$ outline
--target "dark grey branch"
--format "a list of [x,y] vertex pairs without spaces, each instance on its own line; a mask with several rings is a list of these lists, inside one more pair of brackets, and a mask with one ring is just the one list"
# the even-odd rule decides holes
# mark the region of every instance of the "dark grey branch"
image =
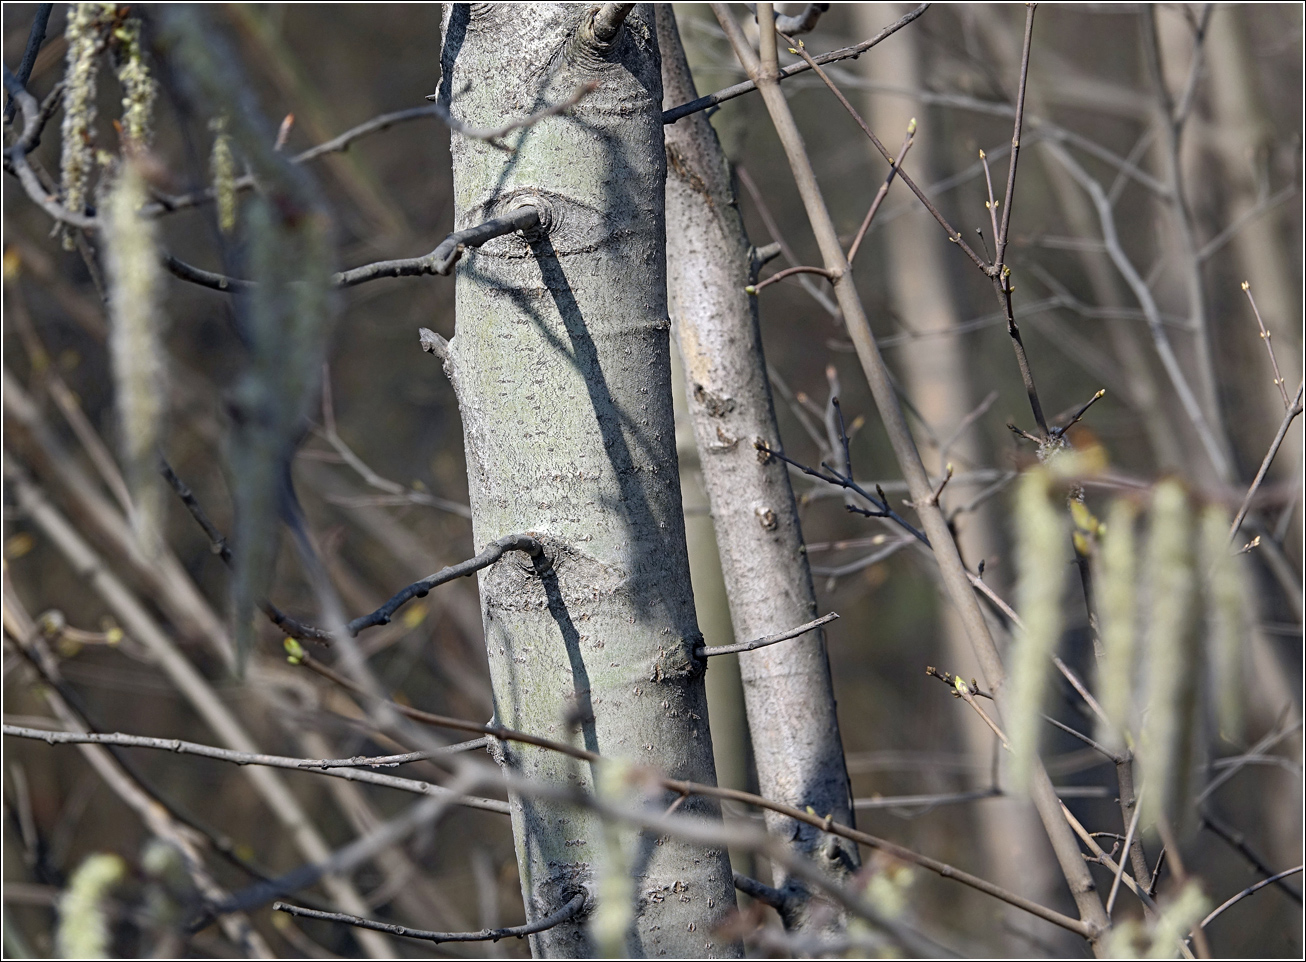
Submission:
[[420,258],[379,262],[339,273],[333,276],[333,284],[338,287],[349,287],[381,277],[416,276],[431,274],[447,276],[467,248],[479,247],[493,238],[519,230],[527,230],[540,225],[540,213],[535,207],[527,205],[473,227],[451,233],[434,251]]
[[[926,2],[884,29],[874,37],[856,45],[838,49],[812,58],[819,65],[857,57],[921,16],[930,5]],[[740,96],[756,89],[756,84],[749,80],[664,111],[662,118],[664,124],[671,124],[684,117]],[[811,69],[811,65],[803,62],[779,70],[778,79],[782,81]]]
[[[452,232],[434,251],[420,257],[377,262],[333,274],[331,280],[332,287],[343,289],[381,278],[391,277],[437,275],[447,276],[466,249],[478,247],[493,238],[519,230],[527,230],[540,224],[539,210],[531,206],[523,206],[506,215],[461,231]],[[171,255],[165,255],[163,263],[167,270],[180,279],[224,293],[249,290],[254,282],[204,270],[184,262]]]
[[23,134],[5,152],[6,169],[11,168],[17,175],[25,191],[31,199],[56,221],[82,229],[98,229],[99,223],[96,218],[69,211],[47,192],[28,163],[26,157],[29,143],[34,143],[39,135],[42,112],[34,97],[29,93],[7,66],[2,68],[4,85],[14,103],[23,110]]
[[513,550],[522,551],[538,562],[544,559],[544,546],[536,539],[526,534],[513,534],[492,542],[477,556],[455,565],[449,566],[434,574],[405,588],[399,592],[377,610],[353,620],[346,626],[350,635],[354,636],[368,627],[387,624],[397,610],[411,599],[423,597],[432,589],[456,578],[468,576],[495,563],[506,553]]
[[577,893],[563,906],[553,913],[534,922],[519,926],[462,933],[440,932],[413,929],[400,925],[380,922],[346,914],[313,910],[276,901],[271,908],[293,916],[341,923],[403,937],[439,943],[446,942],[497,941],[507,938],[520,938],[543,931],[570,920],[579,914],[585,905],[585,894]]
[[791,901],[782,891],[736,871],[733,875],[735,887],[740,891],[754,899],[775,909],[783,914],[790,904]]
[[[49,19],[53,9],[53,3],[42,3],[38,6],[16,77],[19,84],[25,87],[31,75],[37,56],[44,41]],[[13,96],[3,112],[5,121],[12,121],[17,105]]]

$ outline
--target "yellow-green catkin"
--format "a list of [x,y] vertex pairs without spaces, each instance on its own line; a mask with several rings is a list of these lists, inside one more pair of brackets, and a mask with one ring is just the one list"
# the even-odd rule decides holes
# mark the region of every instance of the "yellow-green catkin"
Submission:
[[154,103],[157,98],[157,87],[144,60],[141,44],[141,25],[139,19],[127,18],[114,32],[116,73],[122,89],[122,127],[124,137],[135,147],[146,147],[153,141],[152,119]]
[[1135,529],[1136,507],[1127,499],[1118,499],[1111,505],[1096,562],[1096,577],[1099,623],[1103,654],[1099,667],[1097,695],[1109,722],[1099,726],[1098,740],[1116,749],[1122,748],[1134,722],[1133,717],[1137,622],[1137,572]]
[[1250,640],[1251,618],[1247,601],[1249,594],[1241,559],[1230,550],[1228,535],[1230,520],[1222,508],[1212,504],[1202,512],[1201,545],[1202,567],[1207,579],[1205,594],[1207,629],[1206,641],[1211,693],[1214,699],[1220,736],[1227,741],[1238,742],[1242,734],[1243,708],[1243,654]]
[[143,548],[152,552],[157,542],[164,505],[157,467],[166,401],[162,300],[163,282],[155,220],[142,216],[141,209],[148,199],[147,185],[135,161],[126,158],[104,204],[105,245],[111,321],[110,352],[116,393],[121,445],[135,510],[134,525]]
[[[628,957],[627,936],[635,917],[636,890],[624,834],[614,819],[604,819],[602,855],[597,866],[595,883],[597,903],[590,921],[590,933],[599,957],[616,958]],[[598,770],[596,787],[599,798],[607,802],[619,804],[633,800],[630,765],[620,760],[606,761]]]
[[[114,4],[92,3],[77,3],[70,6],[65,34],[67,46],[61,153],[61,184],[64,206],[74,213],[82,213],[89,199],[91,178],[96,164],[94,133],[96,117],[98,58],[101,46],[102,22],[106,9],[113,10]],[[75,246],[70,233],[64,233],[64,248],[71,251]]]
[[1195,643],[1194,592],[1191,509],[1186,493],[1180,482],[1169,480],[1157,484],[1152,497],[1147,563],[1149,605],[1146,644],[1147,674],[1146,719],[1141,744],[1143,783],[1146,790],[1143,818],[1148,823],[1163,815],[1180,822],[1188,807],[1183,802],[1191,769],[1195,700],[1200,672],[1200,655]]
[[1007,733],[1014,755],[1012,775],[1016,787],[1025,787],[1036,754],[1049,661],[1056,648],[1062,625],[1062,602],[1067,564],[1064,548],[1066,542],[1064,522],[1052,499],[1050,477],[1046,468],[1033,468],[1021,478],[1016,497],[1017,608],[1025,627],[1017,632],[1011,656],[1010,696],[1006,710]]
[[1196,883],[1190,881],[1172,898],[1162,905],[1160,912],[1150,924],[1145,926],[1134,920],[1129,920],[1116,924],[1107,936],[1105,957],[1115,959],[1173,959],[1180,955],[1182,942],[1209,910],[1210,902]]
[[235,229],[237,217],[237,204],[235,184],[236,168],[230,137],[226,131],[226,118],[220,117],[209,123],[214,135],[210,164],[214,188],[219,228],[223,234],[229,234]]
[[57,956],[79,959],[99,959],[108,957],[111,941],[108,917],[101,903],[111,889],[125,875],[126,865],[117,855],[97,853],[86,858],[73,874],[68,887],[60,898],[58,927],[56,933]]

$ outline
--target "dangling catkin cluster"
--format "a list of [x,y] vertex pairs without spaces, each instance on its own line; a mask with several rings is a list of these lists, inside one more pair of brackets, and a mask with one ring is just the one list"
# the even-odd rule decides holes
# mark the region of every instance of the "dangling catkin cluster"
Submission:
[[1143,818],[1149,822],[1163,814],[1177,820],[1187,812],[1183,803],[1190,774],[1196,722],[1195,702],[1201,670],[1200,655],[1195,636],[1191,509],[1184,487],[1177,481],[1165,480],[1154,488],[1146,560],[1150,580],[1145,655],[1147,662],[1146,714],[1140,757],[1145,790]]
[[1066,531],[1062,517],[1052,502],[1050,476],[1044,467],[1030,469],[1021,479],[1016,498],[1016,531],[1017,571],[1016,606],[1025,627],[1017,632],[1012,652],[1010,689],[1011,696],[1007,713],[1008,734],[1014,755],[1012,774],[1016,786],[1025,786],[1037,748],[1050,657],[1055,651],[1062,625],[1061,605],[1066,573]]
[[111,320],[110,345],[123,454],[136,511],[137,534],[145,548],[150,549],[156,537],[163,508],[161,487],[156,469],[165,403],[164,354],[161,305],[162,277],[155,220],[142,216],[140,208],[149,200],[146,184],[137,164],[129,158],[125,160],[104,204],[104,248],[107,261]]
[[1249,592],[1243,570],[1242,559],[1234,554],[1229,545],[1228,534],[1230,519],[1219,505],[1209,505],[1202,513],[1201,534],[1202,568],[1206,576],[1207,652],[1211,681],[1210,690],[1214,700],[1220,737],[1236,743],[1242,734],[1243,653],[1250,638],[1250,614],[1247,603]]
[[67,958],[82,959],[106,958],[112,944],[108,914],[101,902],[126,873],[126,865],[120,857],[112,854],[96,853],[87,857],[75,871],[59,902],[59,922],[56,934],[56,955]]
[[1098,675],[1098,696],[1109,724],[1099,725],[1098,740],[1118,750],[1125,747],[1125,733],[1130,731],[1135,720],[1131,715],[1134,699],[1136,641],[1137,585],[1136,543],[1134,532],[1136,509],[1129,500],[1119,499],[1112,504],[1097,556],[1096,577],[1100,631],[1103,653]]
[[[91,177],[95,166],[94,128],[96,117],[96,101],[98,62],[105,16],[115,9],[116,5],[100,3],[80,3],[71,5],[65,33],[67,44],[67,64],[63,102],[64,116],[62,127],[61,184],[65,207],[75,213],[83,212],[89,198]],[[70,251],[74,247],[71,235],[65,234],[64,247]]]
[[153,140],[152,117],[153,108],[157,95],[157,87],[144,60],[141,45],[141,25],[139,20],[129,17],[114,32],[116,73],[122,89],[122,133],[133,146],[147,147]]
[[230,137],[227,133],[226,117],[220,117],[210,122],[210,130],[215,134],[210,161],[220,230],[224,234],[230,234],[236,226],[237,212],[237,204],[235,184],[236,168]]

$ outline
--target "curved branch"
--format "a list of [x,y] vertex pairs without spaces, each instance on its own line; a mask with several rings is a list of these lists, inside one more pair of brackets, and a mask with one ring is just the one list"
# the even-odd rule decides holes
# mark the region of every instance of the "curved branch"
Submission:
[[811,266],[796,266],[782,270],[758,283],[745,288],[746,293],[755,295],[767,286],[793,275],[804,274],[817,274],[825,277],[830,280],[836,279],[833,272],[824,268]]
[[[438,275],[447,276],[466,249],[479,247],[491,239],[520,230],[528,230],[541,224],[539,212],[534,206],[525,205],[505,215],[448,235],[434,251],[420,257],[376,262],[333,274],[331,280],[331,287],[343,289],[381,278],[392,277]],[[204,270],[184,262],[169,254],[163,260],[165,268],[178,278],[216,291],[228,293],[253,289],[254,282]]]
[[272,909],[294,916],[342,923],[398,936],[437,943],[452,942],[497,941],[507,938],[521,938],[547,930],[572,919],[582,912],[586,901],[584,893],[580,891],[558,910],[534,922],[519,926],[460,933],[419,930],[395,924],[380,922],[346,914],[320,911],[279,902],[273,904]]
[[47,193],[26,159],[27,144],[35,142],[40,130],[42,112],[35,99],[5,65],[3,69],[4,86],[23,113],[24,123],[22,136],[5,152],[5,158],[12,167],[29,198],[44,210],[55,220],[73,227],[89,230],[99,230],[99,221],[95,218],[70,211]]
[[751,651],[795,638],[838,619],[840,615],[832,612],[826,615],[791,629],[751,641],[732,645],[714,646],[701,646],[695,649],[695,654],[700,657],[706,657]]

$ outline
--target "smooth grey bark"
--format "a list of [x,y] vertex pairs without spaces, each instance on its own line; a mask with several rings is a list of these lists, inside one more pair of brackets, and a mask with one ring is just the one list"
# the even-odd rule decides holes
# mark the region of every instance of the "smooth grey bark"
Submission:
[[[530,203],[541,211],[540,228],[497,238],[465,256],[456,270],[457,328],[445,356],[463,418],[475,543],[527,531],[546,544],[547,565],[506,558],[480,573],[482,611],[498,722],[554,739],[577,738],[589,750],[656,768],[674,778],[715,781],[703,678],[683,527],[670,388],[659,62],[650,6],[639,5],[609,43],[595,36],[590,5],[457,4],[447,6],[440,94],[457,120],[470,127],[494,128],[569,98],[584,83],[598,84],[575,108],[502,138],[512,150],[456,134],[452,142],[456,230]],[[622,830],[636,902],[624,949],[631,956],[734,957],[740,949],[713,934],[736,903],[725,851]],[[542,919],[582,889],[596,901],[595,876],[606,856],[605,827],[593,813],[513,792],[513,826],[528,920]],[[503,747],[500,764],[528,777],[593,791],[596,771],[555,753],[516,744]],[[583,918],[530,937],[536,956],[579,957],[597,953]],[[717,804],[691,796],[679,811],[719,820]],[[665,808],[673,799],[658,795],[649,804]]]
[[[781,448],[763,354],[755,298],[743,291],[751,283],[752,253],[735,200],[729,167],[711,125],[701,113],[666,127],[668,263],[671,311],[686,380],[686,391],[714,523],[736,639],[742,641],[800,625],[816,616],[816,604],[792,490],[784,464],[759,452],[757,444]],[[740,655],[740,665],[760,793],[799,808],[808,807],[845,825],[855,824],[823,633],[812,632],[797,640]],[[767,812],[767,828],[813,860],[835,879],[845,880],[861,865],[855,845]],[[657,5],[665,104],[683,103],[697,96],[669,4]],[[776,879],[793,906],[785,914],[788,927],[804,928],[813,921],[807,888],[798,879]]]

